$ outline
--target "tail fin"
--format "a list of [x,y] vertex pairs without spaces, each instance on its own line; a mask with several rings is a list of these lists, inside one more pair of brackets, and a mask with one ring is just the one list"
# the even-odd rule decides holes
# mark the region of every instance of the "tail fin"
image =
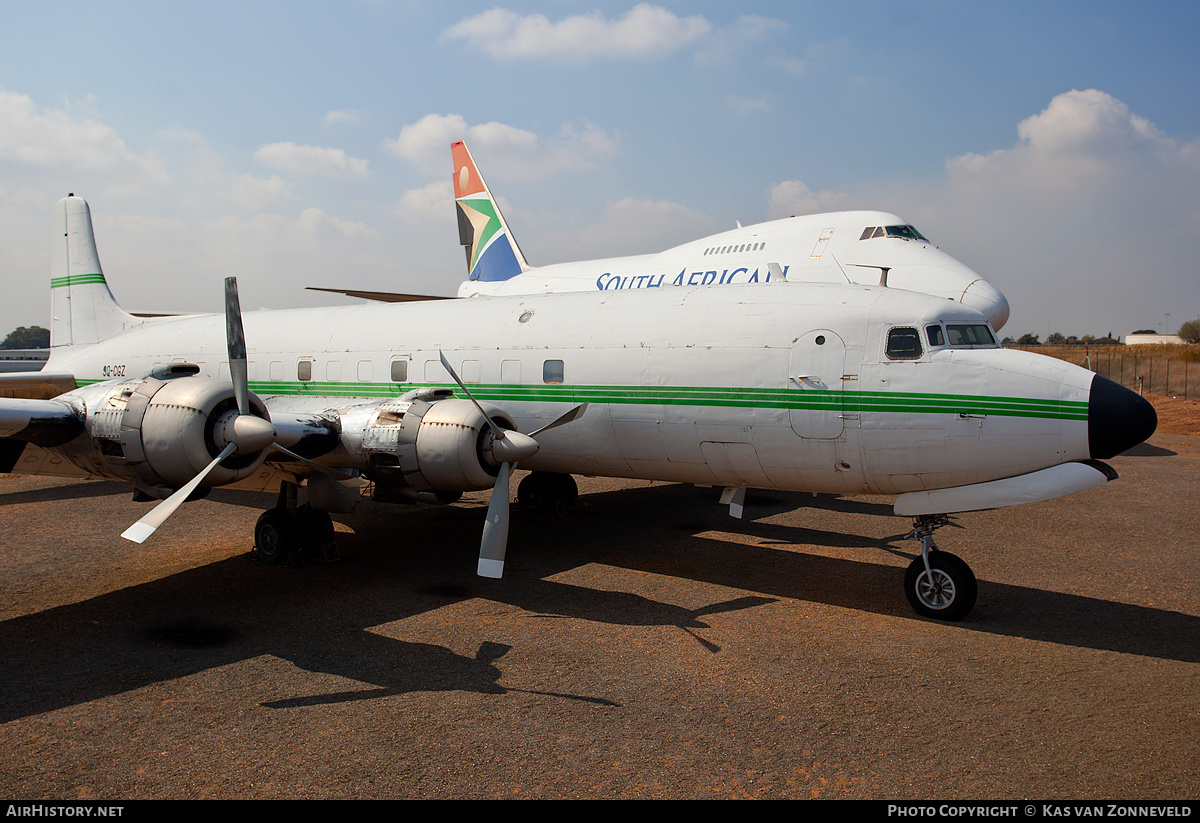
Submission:
[[51,266],[51,347],[96,343],[126,329],[139,325],[141,321],[122,310],[115,300],[105,281],[97,254],[89,208],[85,200],[72,194],[56,203],[54,209]]
[[528,269],[528,264],[515,240],[463,141],[452,143],[454,170],[453,180],[457,209],[460,241],[466,250],[469,280],[498,281],[506,280]]

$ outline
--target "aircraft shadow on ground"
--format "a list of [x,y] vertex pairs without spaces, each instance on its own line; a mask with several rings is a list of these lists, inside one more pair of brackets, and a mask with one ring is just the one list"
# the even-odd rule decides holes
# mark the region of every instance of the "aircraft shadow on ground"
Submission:
[[[0,721],[8,721],[121,693],[268,654],[291,662],[301,670],[338,675],[368,687],[307,695],[302,681],[292,694],[262,693],[263,707],[289,709],[423,691],[466,690],[490,695],[523,690],[518,682],[504,683],[503,659],[510,646],[480,637],[474,654],[458,654],[443,646],[394,639],[366,630],[473,598],[493,600],[545,617],[546,632],[564,619],[628,626],[674,626],[696,638],[700,655],[722,650],[705,617],[787,598],[916,619],[901,596],[902,567],[805,553],[803,546],[871,548],[895,552],[894,540],[748,520],[739,526],[718,506],[705,507],[689,486],[660,486],[588,495],[579,516],[540,518],[514,513],[506,578],[500,581],[480,580],[472,573],[485,506],[375,511],[351,518],[356,533],[340,535],[345,560],[301,569],[274,568],[233,558],[77,603],[5,621],[0,628],[0,653],[7,664],[0,675]],[[981,580],[977,612],[955,628],[1188,662],[1200,662],[1200,617]],[[548,579],[589,563],[674,576],[756,593],[690,610],[628,592],[610,591]],[[737,544],[700,533],[737,530],[761,540],[759,545]],[[604,696],[537,691],[548,696],[613,706]],[[663,519],[683,509],[691,522],[686,529]]]
[[41,488],[0,494],[0,506],[78,499],[86,497],[99,497],[116,495],[127,496],[132,492],[129,483],[118,481],[100,481],[87,479],[72,483],[68,483]]

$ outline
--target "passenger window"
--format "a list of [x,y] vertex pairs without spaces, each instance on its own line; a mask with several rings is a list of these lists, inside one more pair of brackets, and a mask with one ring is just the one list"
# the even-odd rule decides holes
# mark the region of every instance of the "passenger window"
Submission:
[[940,325],[930,325],[926,327],[927,342],[930,347],[938,347],[944,345],[944,338],[942,329]]
[[300,360],[297,365],[297,379],[300,381],[312,381],[312,366],[313,364],[311,360]]
[[507,384],[519,384],[521,381],[521,366],[520,361],[514,360],[503,360],[501,364],[501,382]]
[[407,382],[408,378],[408,361],[403,359],[398,360],[392,360],[390,368],[390,378],[392,383],[400,383]]
[[886,350],[887,358],[895,360],[911,360],[921,358],[923,351],[920,343],[918,330],[914,328],[894,328],[889,331]]
[[543,382],[549,384],[560,384],[564,382],[564,361],[560,360],[545,360],[543,370]]

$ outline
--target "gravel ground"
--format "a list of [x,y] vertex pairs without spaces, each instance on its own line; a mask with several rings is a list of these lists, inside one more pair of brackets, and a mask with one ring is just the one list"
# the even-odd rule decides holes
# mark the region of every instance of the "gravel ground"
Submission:
[[487,493],[444,508],[369,506],[338,523],[341,561],[302,568],[270,568],[247,556],[253,521],[273,498],[220,492],[186,507],[142,547],[117,536],[145,511],[121,484],[0,476],[0,530],[6,559],[1,574],[0,795],[23,799],[252,798],[598,798],[1197,799],[1200,795],[1200,585],[1197,581],[1200,438],[1164,432],[1112,463],[1122,477],[1103,488],[1047,503],[962,516],[938,534],[940,546],[967,559],[981,582],[978,605],[961,625],[923,620],[910,611],[901,589],[903,570],[920,545],[899,539],[909,524],[890,514],[890,499],[750,492],[745,522],[729,519],[714,490],[669,484],[584,479],[580,510],[568,517],[533,518],[514,511],[506,579],[482,581],[473,572]]

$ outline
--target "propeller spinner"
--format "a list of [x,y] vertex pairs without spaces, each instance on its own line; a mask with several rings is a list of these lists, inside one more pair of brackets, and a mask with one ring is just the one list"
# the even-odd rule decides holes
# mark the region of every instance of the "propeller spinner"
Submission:
[[228,361],[237,408],[222,415],[213,428],[213,438],[218,446],[225,443],[218,455],[193,478],[124,532],[121,536],[141,544],[181,506],[216,466],[233,454],[251,454],[267,449],[284,454],[338,480],[348,479],[349,475],[299,456],[276,443],[280,433],[269,421],[254,414],[249,399],[247,356],[236,278],[230,277],[225,279],[225,306]]
[[483,416],[490,428],[492,436],[483,446],[486,457],[500,467],[490,500],[482,536],[477,572],[482,577],[501,578],[503,574],[510,514],[510,475],[516,464],[535,455],[538,450],[536,435],[574,420],[582,415],[588,404],[580,404],[547,425],[528,435],[499,427],[467,388],[443,353],[439,352],[442,365]]

